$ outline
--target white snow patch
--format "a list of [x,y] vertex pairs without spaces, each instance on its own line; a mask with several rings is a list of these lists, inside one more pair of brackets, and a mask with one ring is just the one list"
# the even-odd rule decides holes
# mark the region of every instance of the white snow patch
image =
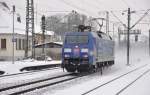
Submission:
[[0,69],[1,71],[5,71],[6,73],[4,74],[11,74],[20,73],[20,69],[25,68],[23,67],[33,66],[44,65],[59,64],[62,62],[58,60],[57,62],[57,60],[47,61],[39,61],[31,59],[26,59],[28,60],[16,61],[15,60],[15,64],[11,64],[13,63],[10,61],[0,61]]

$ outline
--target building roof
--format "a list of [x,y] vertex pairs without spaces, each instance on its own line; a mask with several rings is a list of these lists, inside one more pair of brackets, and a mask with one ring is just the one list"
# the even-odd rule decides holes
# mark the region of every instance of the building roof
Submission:
[[35,48],[42,48],[43,46],[44,44],[45,46],[45,48],[61,48],[63,44],[62,42],[47,42],[49,43],[35,45]]
[[[13,15],[11,11],[5,2],[0,2],[0,33],[13,33],[12,29],[13,25],[12,17],[13,19],[12,15],[13,17]],[[15,17],[14,23],[15,29],[15,33],[20,34],[25,34],[25,24],[22,23],[17,21],[17,19],[18,15],[16,13],[14,17]]]
[[[54,35],[54,31],[47,31],[46,30],[45,35],[52,35],[50,36]],[[36,32],[36,33],[41,34],[42,34],[42,33],[41,29],[40,32]]]
[[[6,5],[8,4],[4,2],[0,2],[0,33],[3,34],[1,33],[5,34],[9,34],[13,33],[13,15],[8,5]],[[21,18],[22,17],[18,14],[20,13],[15,12],[14,19],[15,17],[14,22],[14,32],[18,34],[22,34],[25,35],[26,31],[25,27],[26,29],[26,25],[27,24],[23,23],[22,19],[21,22],[17,21],[17,18],[20,17],[20,20]],[[40,27],[36,26],[35,27],[35,33],[36,33],[41,31]],[[31,35],[31,33],[28,34]]]
[[54,35],[54,31],[46,31],[46,34],[49,35]]

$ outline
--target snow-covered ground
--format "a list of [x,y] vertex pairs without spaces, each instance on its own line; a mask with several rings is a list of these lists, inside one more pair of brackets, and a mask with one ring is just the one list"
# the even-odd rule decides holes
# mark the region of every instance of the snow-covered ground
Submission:
[[4,88],[8,86],[10,86],[16,84],[28,83],[29,82],[38,80],[42,79],[46,79],[48,77],[54,77],[60,75],[67,74],[67,72],[65,73],[61,70],[63,69],[55,69],[51,70],[48,70],[39,72],[35,72],[24,74],[12,76],[8,76],[0,78],[0,88]]
[[[102,84],[107,82],[112,79],[120,75],[128,72],[136,68],[145,65],[143,64],[149,64],[149,63],[150,61],[148,53],[148,45],[145,44],[147,43],[139,42],[137,43],[132,43],[131,45],[130,52],[131,50],[130,56],[130,64],[128,67],[126,64],[126,50],[125,43],[121,44],[120,45],[116,44],[115,55],[115,65],[109,68],[105,69],[103,74],[101,77],[100,73],[93,76],[92,75],[90,79],[89,77],[86,79],[81,79],[79,83],[79,80],[75,82],[63,84],[64,85],[59,85],[53,88],[46,88],[42,91],[37,92],[43,95],[80,95]],[[150,95],[150,91],[148,89],[150,82],[148,81],[150,76],[149,77],[150,73],[149,73],[137,81],[137,84],[132,86],[126,90],[120,95]],[[115,92],[118,88],[118,82],[111,87],[106,87],[106,89],[104,89],[96,90],[95,93],[93,92],[87,95],[114,95]],[[133,81],[133,79],[140,75],[145,70],[146,70],[145,68],[150,68],[150,66],[148,65],[148,67],[143,68],[143,69],[134,73],[128,77],[125,77],[119,84],[121,85],[125,84],[123,82],[127,83]],[[142,85],[142,89],[141,87]]]
[[44,61],[39,61],[31,59],[27,59],[29,60],[15,61],[15,62],[13,65],[11,61],[0,61],[0,71],[4,71],[6,75],[7,74],[11,74],[20,73],[20,69],[24,68],[25,67],[35,66],[42,65],[48,65],[55,64],[59,64],[62,62],[60,60],[56,61],[58,60]]
[[[73,80],[69,82],[57,85],[53,87],[49,87],[35,91],[34,90],[33,94],[37,93],[40,95],[80,95],[100,85],[109,81],[114,78],[130,71],[136,68],[144,65],[149,63],[150,61],[148,51],[148,46],[145,42],[141,42],[135,43],[132,42],[130,50],[130,64],[128,67],[126,64],[126,43],[124,42],[119,43],[121,44],[116,43],[115,52],[115,65],[111,66],[113,67],[106,68],[104,69],[102,77],[99,72],[93,75],[81,78],[82,79]],[[40,61],[29,59],[28,60],[18,61],[15,62],[15,64],[12,64],[12,62],[0,62],[0,70],[7,72],[4,74],[10,74],[19,73],[21,68],[29,66],[43,65],[52,64],[59,64],[62,62],[60,61]],[[144,77],[137,81],[137,84],[130,87],[121,94],[124,95],[149,95],[150,93],[150,92],[147,88],[149,87],[150,82],[148,81],[150,76],[149,77],[150,73],[149,73],[144,76]],[[135,72],[129,77],[122,79],[122,81],[118,87],[116,82],[113,86],[105,86],[107,87],[101,89],[97,89],[97,90],[88,94],[89,95],[100,95],[98,94],[107,95],[114,95],[115,91],[123,86],[124,83],[122,82],[128,83],[127,81],[131,82],[132,80],[144,72],[145,69],[143,68],[143,70]],[[30,74],[26,76],[20,76],[20,78],[17,77],[17,80],[14,76],[11,80],[11,78],[8,78],[8,82],[5,78],[1,80],[1,82],[4,80],[9,84],[19,81],[21,81],[25,79],[30,81],[41,77],[55,75],[64,74],[67,72],[63,72],[62,69],[57,69],[59,70],[51,70],[49,74],[49,72],[40,72],[37,74],[33,74],[35,75]],[[148,66],[149,67],[144,67],[146,68],[150,68],[149,64]],[[142,90],[140,86],[140,84],[142,86]]]
[[150,85],[150,80],[149,82],[150,78],[150,73],[147,74],[141,78],[141,79],[136,82],[136,84],[134,84],[121,94],[122,95],[150,95],[150,89],[149,91]]
[[[123,42],[119,44],[118,43],[116,44],[115,53],[115,63],[116,64],[111,67],[107,68],[104,69],[103,74],[101,77],[100,72],[95,73],[94,75],[90,75],[82,78],[66,82],[66,83],[59,84],[55,86],[49,87],[48,87],[29,93],[29,95],[38,95],[36,94],[43,95],[80,95],[94,88],[115,78],[136,68],[144,65],[149,63],[150,61],[148,51],[148,46],[145,42],[141,42],[135,43],[132,42],[130,50],[130,64],[128,67],[126,64],[126,43]],[[29,60],[20,61],[16,61],[14,65],[10,62],[1,62],[0,65],[0,70],[6,71],[7,73],[11,74],[20,72],[19,69],[28,66],[42,65],[49,64],[59,64],[62,62],[58,61],[38,61],[29,59]],[[101,89],[97,89],[97,90],[88,94],[89,95],[101,95],[99,94],[106,95],[114,95],[115,92],[126,84],[127,84],[144,72],[146,69],[150,68],[149,64],[147,66],[140,70],[131,74],[131,75],[125,77],[119,82],[113,83],[113,85],[107,86]],[[148,89],[150,83],[149,81],[150,73],[148,73],[140,79],[130,87],[122,93],[120,94],[123,95],[150,95],[150,91]],[[6,79],[2,79],[1,82],[4,80],[9,84],[14,83],[18,81],[22,81],[25,79],[30,81],[41,77],[42,78],[44,77],[62,74],[64,73],[65,74],[67,72],[63,72],[62,69],[52,70],[49,72],[40,72],[37,74],[33,74],[35,75],[30,74],[26,76],[20,76],[20,78],[16,77],[9,78],[7,82]]]

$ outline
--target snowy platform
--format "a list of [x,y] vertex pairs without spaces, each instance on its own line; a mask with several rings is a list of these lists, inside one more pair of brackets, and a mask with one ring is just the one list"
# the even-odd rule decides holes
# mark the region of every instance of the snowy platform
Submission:
[[6,75],[7,74],[11,74],[20,73],[21,71],[20,70],[26,67],[40,66],[49,65],[59,64],[62,62],[58,60],[46,61],[40,61],[29,59],[30,60],[16,61],[13,65],[11,61],[0,61],[0,71],[4,71]]

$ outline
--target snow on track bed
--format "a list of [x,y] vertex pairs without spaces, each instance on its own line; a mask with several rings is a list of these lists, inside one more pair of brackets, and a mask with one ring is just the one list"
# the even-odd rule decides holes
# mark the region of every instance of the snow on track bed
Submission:
[[150,86],[150,82],[149,84],[150,78],[150,72],[148,73],[138,80],[135,82],[137,83],[135,83],[129,87],[124,91],[119,95],[150,95],[150,89],[149,91]]
[[76,78],[76,76],[71,76],[74,74],[66,74],[58,76],[54,77],[51,77],[44,79],[33,81],[31,81],[27,83],[18,84],[11,86],[3,88],[0,88],[0,95],[9,95],[7,94],[11,95],[9,94],[13,95],[17,95],[23,93],[27,91],[27,92],[31,90],[37,89],[38,88],[43,87],[47,85],[52,85],[65,80],[70,79]]
[[[77,74],[81,76],[82,77],[79,77],[75,79],[67,81],[54,85],[42,88],[38,89],[35,90],[24,94],[22,95],[44,95],[42,94],[46,92],[44,91],[47,91],[48,89],[49,93],[45,95],[54,95],[52,94],[58,91],[58,90],[62,90],[66,88],[68,88],[72,86],[76,86],[74,85],[79,84],[81,83],[90,80],[88,79],[93,79],[96,77],[94,76],[99,76],[100,74],[100,70],[99,72],[93,73],[86,73],[88,74],[84,73],[83,74],[85,75],[82,76],[80,75],[82,74]],[[68,94],[58,94],[61,95],[71,95],[74,93],[70,93]]]
[[116,95],[119,95],[125,90],[138,80],[144,76],[148,73],[150,72],[150,69],[149,69],[146,71],[134,80],[129,84],[120,90]]
[[72,74],[67,74],[55,77],[53,77],[49,78],[36,81],[34,81],[18,85],[18,84],[13,86],[0,89],[0,95],[2,94],[3,95],[9,95],[7,94],[11,95],[15,95],[22,94],[38,89],[45,87],[54,85],[56,84],[65,82],[75,79],[85,76],[90,75],[86,73],[81,74],[71,73]]
[[149,65],[145,65],[141,67],[140,67],[129,72],[125,74],[123,74],[109,81],[94,88],[82,94],[83,95],[119,95],[130,86],[142,77],[149,72],[150,72],[150,67]]
[[35,72],[31,73],[15,75],[2,77],[0,79],[0,89],[16,85],[16,84],[20,85],[19,84],[27,83],[33,81],[35,81],[48,78],[50,77],[54,77],[66,74],[67,74],[69,73],[65,73],[61,70],[63,69],[55,69],[51,70],[47,70]]

